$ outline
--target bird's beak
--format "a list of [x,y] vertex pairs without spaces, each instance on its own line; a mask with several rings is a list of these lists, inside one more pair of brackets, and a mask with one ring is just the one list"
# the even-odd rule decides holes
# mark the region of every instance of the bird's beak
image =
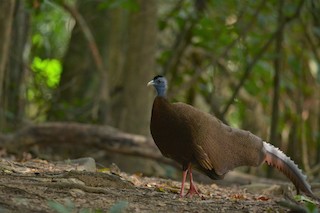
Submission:
[[154,81],[152,80],[149,82],[148,82],[147,86],[149,86],[154,85]]

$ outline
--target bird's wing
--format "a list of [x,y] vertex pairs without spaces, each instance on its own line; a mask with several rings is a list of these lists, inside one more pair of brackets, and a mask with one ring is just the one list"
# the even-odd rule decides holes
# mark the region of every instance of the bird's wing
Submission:
[[202,167],[208,170],[214,170],[219,175],[223,175],[229,171],[237,167],[246,165],[251,166],[257,166],[261,164],[265,157],[265,152],[262,141],[260,138],[247,131],[237,129],[229,127],[213,116],[207,113],[205,113],[189,105],[181,103],[178,103],[173,105],[180,113],[180,119],[184,120],[185,125],[189,125],[192,132],[192,144],[194,155],[194,157]]

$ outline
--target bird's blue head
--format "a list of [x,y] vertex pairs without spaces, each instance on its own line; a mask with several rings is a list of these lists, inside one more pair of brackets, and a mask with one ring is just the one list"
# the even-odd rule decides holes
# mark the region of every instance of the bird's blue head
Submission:
[[167,82],[166,78],[160,75],[155,76],[150,82],[148,82],[147,86],[153,85],[155,88],[157,92],[158,97],[159,96],[163,96],[162,97],[166,96]]

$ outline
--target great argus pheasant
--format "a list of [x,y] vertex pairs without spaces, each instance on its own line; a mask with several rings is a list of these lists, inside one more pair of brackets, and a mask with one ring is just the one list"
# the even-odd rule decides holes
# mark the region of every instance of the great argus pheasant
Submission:
[[212,115],[203,112],[189,105],[182,103],[169,103],[166,98],[167,82],[165,77],[158,75],[147,84],[155,87],[157,94],[153,104],[150,127],[152,136],[157,146],[163,155],[174,160],[182,165],[183,173],[180,197],[184,197],[184,185],[186,180],[187,174],[189,174],[190,184],[189,195],[199,194],[194,184],[192,174],[192,168],[196,169],[213,179],[223,179],[227,172],[239,166],[258,166],[263,162],[275,167],[286,175],[292,182],[299,193],[300,191],[313,198],[318,199],[313,193],[310,186],[306,180],[306,177],[294,162],[281,151],[277,148],[249,132],[231,127],[226,125]]

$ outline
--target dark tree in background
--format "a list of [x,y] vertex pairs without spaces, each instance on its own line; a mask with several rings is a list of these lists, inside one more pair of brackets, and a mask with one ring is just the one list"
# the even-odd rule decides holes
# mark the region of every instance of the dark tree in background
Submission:
[[2,1],[0,4],[0,31],[2,32],[0,35],[0,41],[1,39],[0,46],[0,99],[1,103],[0,114],[0,122],[2,132],[5,125],[6,115],[6,109],[4,104],[5,96],[4,91],[3,93],[6,71],[6,67],[8,63],[9,51],[10,43],[10,39],[12,32],[12,28],[13,16],[15,1]]
[[[123,67],[121,80],[116,87],[118,91],[118,101],[113,102],[113,110],[111,110],[111,115],[115,115],[111,123],[120,128],[130,132],[146,134],[149,132],[149,123],[151,112],[151,91],[146,88],[146,83],[152,78],[155,73],[155,59],[157,36],[157,21],[156,23],[157,13],[156,0],[138,0],[139,12],[131,12],[128,17],[128,30],[127,37],[128,43],[125,49],[125,55],[124,53],[125,62]],[[123,84],[123,88],[118,87]],[[112,77],[112,71],[110,71],[111,75]]]

